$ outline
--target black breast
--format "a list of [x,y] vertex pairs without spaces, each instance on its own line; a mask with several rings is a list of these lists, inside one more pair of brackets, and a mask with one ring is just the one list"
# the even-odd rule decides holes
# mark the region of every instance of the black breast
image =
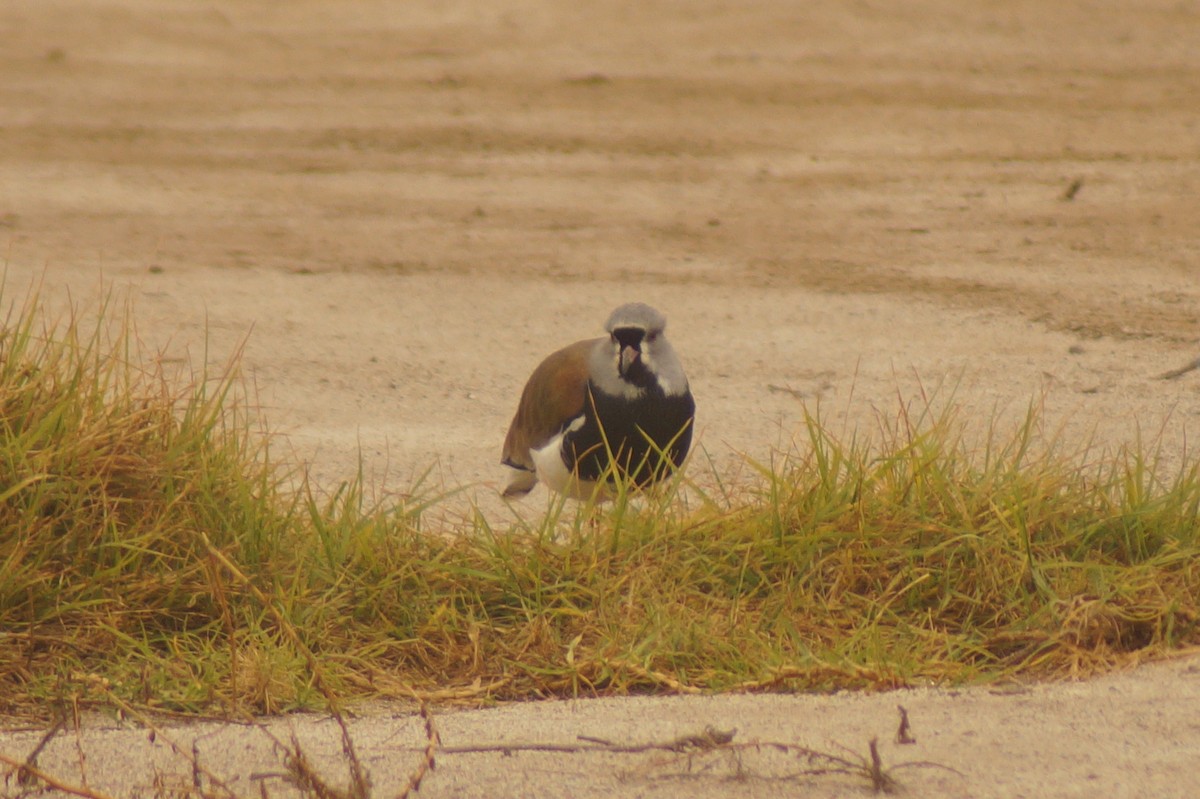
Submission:
[[691,392],[674,396],[665,396],[656,383],[651,383],[637,399],[609,396],[589,382],[584,426],[563,438],[563,456],[569,469],[576,470],[582,480],[597,480],[608,470],[612,453],[618,470],[641,487],[667,475],[682,462],[690,446],[695,405]]

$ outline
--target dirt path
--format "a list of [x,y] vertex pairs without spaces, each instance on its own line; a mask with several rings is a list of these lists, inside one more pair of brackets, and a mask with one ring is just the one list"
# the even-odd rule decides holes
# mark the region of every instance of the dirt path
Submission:
[[[221,0],[180,5],[138,0],[12,0],[0,10],[0,239],[7,267],[5,302],[19,301],[40,274],[49,298],[84,298],[105,280],[130,296],[142,340],[168,357],[224,359],[249,334],[244,360],[270,419],[327,485],[354,472],[360,446],[367,469],[400,491],[427,468],[488,504],[500,443],[523,379],[546,351],[596,331],[615,303],[638,298],[664,309],[699,402],[698,440],[724,469],[791,443],[805,403],[835,424],[864,424],[925,392],[954,395],[966,418],[1021,415],[1031,400],[1045,403],[1047,429],[1112,445],[1160,436],[1168,459],[1178,462],[1200,410],[1200,372],[1169,382],[1154,377],[1200,356],[1200,12],[1188,2],[1091,3],[825,2],[493,3]],[[1200,742],[1197,728],[1167,734]],[[1153,733],[1130,746],[1156,746]]]

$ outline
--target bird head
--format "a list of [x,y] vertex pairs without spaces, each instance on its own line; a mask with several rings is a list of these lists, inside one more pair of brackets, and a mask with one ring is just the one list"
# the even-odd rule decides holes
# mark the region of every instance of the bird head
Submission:
[[656,383],[665,395],[684,394],[687,390],[687,381],[680,363],[664,334],[666,319],[659,311],[644,303],[630,303],[621,306],[612,312],[604,326],[609,338],[599,340],[592,357],[591,375],[594,382],[607,393],[615,395],[637,396]]

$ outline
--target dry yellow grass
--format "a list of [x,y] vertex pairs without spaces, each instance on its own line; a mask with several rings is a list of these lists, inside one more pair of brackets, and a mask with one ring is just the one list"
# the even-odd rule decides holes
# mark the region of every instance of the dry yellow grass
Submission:
[[534,526],[516,520],[499,528],[479,515],[453,528],[426,529],[421,514],[437,497],[369,503],[359,478],[321,494],[296,467],[271,461],[268,436],[245,400],[234,363],[222,375],[178,378],[153,367],[122,319],[46,321],[34,299],[9,312],[0,346],[0,712],[44,714],[67,704],[98,703],[183,712],[267,713],[374,696],[422,696],[438,699],[736,690],[808,690],[987,680],[1003,676],[1079,676],[1198,642],[1200,475],[1194,462],[1167,476],[1141,447],[1112,454],[1059,452],[1037,439],[1036,410],[1018,428],[968,445],[952,407],[898,413],[872,436],[838,440],[812,415],[805,442],[734,486],[696,465],[667,490],[597,506],[559,506]]

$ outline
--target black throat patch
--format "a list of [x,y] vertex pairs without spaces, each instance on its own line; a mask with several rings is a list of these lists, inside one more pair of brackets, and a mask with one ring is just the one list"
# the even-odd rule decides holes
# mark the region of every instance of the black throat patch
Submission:
[[[642,346],[646,336],[645,330],[641,327],[631,326],[615,328],[612,332],[612,337],[618,346],[618,373],[622,380],[643,389],[649,386],[652,380],[652,375],[645,365]],[[623,356],[627,349],[633,349],[638,353],[638,357],[631,363],[626,364]]]

